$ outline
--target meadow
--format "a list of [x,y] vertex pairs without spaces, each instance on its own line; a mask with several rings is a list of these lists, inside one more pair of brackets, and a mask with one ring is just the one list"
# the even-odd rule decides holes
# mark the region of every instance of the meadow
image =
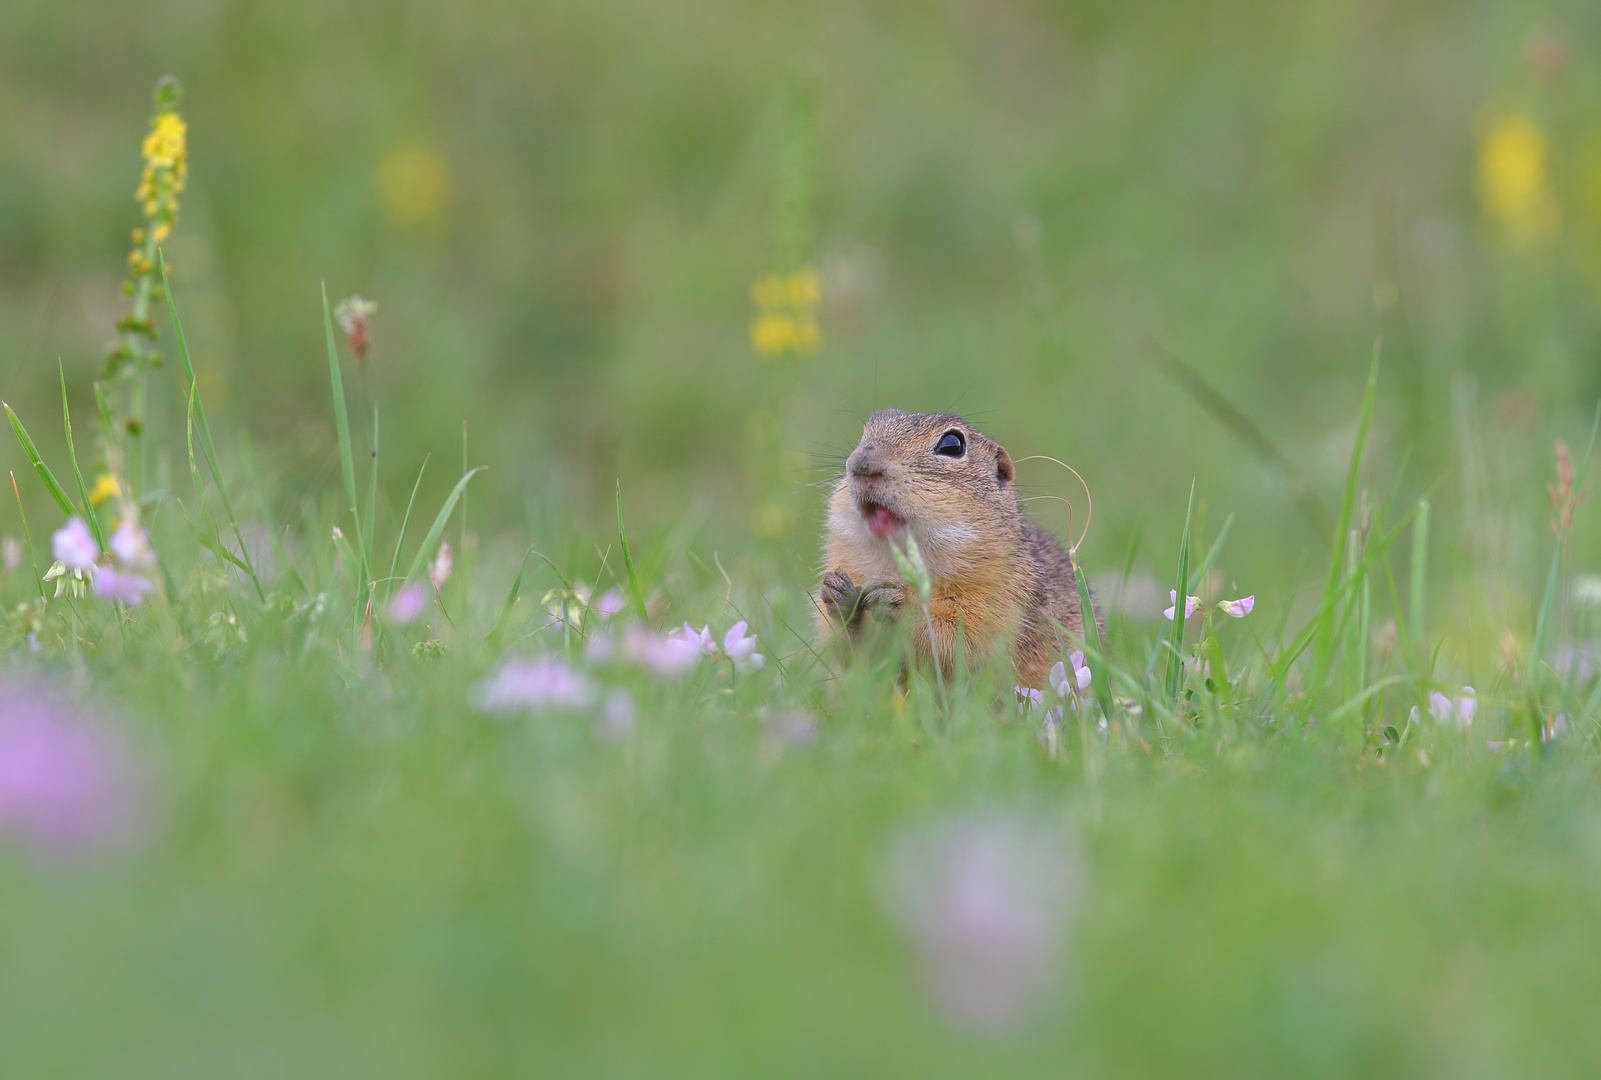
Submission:
[[[122,4],[91,22],[30,1],[0,11],[0,102],[15,119],[0,155],[0,469],[0,1075],[13,1076],[1593,1076],[1601,1051],[1589,1014],[1601,993],[1601,535],[1587,497],[1600,414],[1601,20],[1581,5],[1367,4],[850,4],[214,4]],[[1034,700],[1001,667],[936,673],[907,664],[906,627],[850,654],[819,647],[813,629],[824,499],[870,410],[959,411],[1010,448],[1033,516],[1058,532],[1107,619]]]

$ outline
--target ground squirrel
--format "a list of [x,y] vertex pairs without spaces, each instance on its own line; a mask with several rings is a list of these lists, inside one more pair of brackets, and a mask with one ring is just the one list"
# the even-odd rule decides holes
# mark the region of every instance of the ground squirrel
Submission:
[[952,672],[957,632],[962,632],[964,655],[971,666],[987,665],[1008,642],[1018,685],[1043,689],[1047,671],[1085,630],[1072,562],[1052,535],[1027,519],[1016,492],[1014,463],[1005,449],[955,415],[919,414],[890,409],[876,412],[866,422],[860,443],[849,456],[829,502],[824,574],[818,603],[818,631],[824,641],[857,636],[866,613],[891,620],[909,599],[916,608],[915,594],[898,573],[890,548],[909,532],[916,541],[932,580],[931,619],[918,618],[912,633],[917,656],[926,664],[930,658],[930,623],[940,671]]

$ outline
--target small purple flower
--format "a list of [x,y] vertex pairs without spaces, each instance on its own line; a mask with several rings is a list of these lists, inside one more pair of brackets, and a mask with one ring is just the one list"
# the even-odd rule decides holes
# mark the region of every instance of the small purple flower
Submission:
[[[1200,598],[1195,596],[1186,596],[1184,620],[1190,619],[1194,614],[1197,607],[1200,603]],[[1164,610],[1164,618],[1171,622],[1174,618],[1177,602],[1176,590],[1170,590],[1170,599],[1174,604]]]
[[474,694],[475,703],[484,710],[503,713],[548,707],[578,709],[592,704],[596,696],[595,688],[588,678],[555,656],[548,655],[530,659],[509,659],[479,685]]
[[[1463,686],[1463,694],[1453,699],[1439,691],[1431,691],[1428,700],[1429,713],[1436,723],[1451,723],[1464,729],[1470,725],[1475,717],[1477,708],[1476,693],[1471,686]],[[1414,723],[1418,722],[1418,711],[1415,706],[1410,714]]]
[[687,620],[682,626],[681,630],[674,632],[673,637],[681,636],[682,640],[693,642],[700,654],[710,657],[716,656],[716,643],[708,625],[704,625],[699,631],[694,630]]
[[388,601],[387,616],[390,621],[399,626],[408,625],[417,619],[428,606],[430,595],[428,588],[420,581],[410,581]]
[[892,844],[888,864],[886,899],[890,915],[913,940],[934,996],[951,1019],[964,1026],[992,1031],[1015,1027],[1037,1011],[1059,967],[1063,915],[1077,900],[1079,875],[1070,849],[1056,830],[1021,816],[996,814],[952,816],[903,828]]
[[145,594],[153,587],[151,582],[139,574],[121,571],[109,566],[101,566],[93,576],[93,589],[96,596],[118,602],[130,607],[136,607],[141,604]]
[[611,635],[603,631],[596,630],[591,632],[585,644],[584,655],[585,662],[593,666],[602,666],[612,661],[617,651],[616,643]]
[[637,711],[633,697],[625,689],[613,688],[607,692],[602,702],[601,710],[594,724],[595,734],[601,738],[611,740],[622,738],[631,733],[636,725]]
[[1250,614],[1254,606],[1254,594],[1240,599],[1230,600],[1221,600],[1217,602],[1216,609],[1231,617],[1242,618]]
[[0,835],[9,835],[43,858],[66,858],[111,846],[128,838],[137,818],[133,773],[120,744],[99,727],[88,722],[58,698],[34,684],[0,677]]
[[7,535],[0,539],[0,565],[6,574],[13,573],[22,562],[22,546],[14,537]]
[[1066,666],[1061,661],[1054,664],[1049,675],[1050,684],[1060,698],[1066,699],[1089,688],[1092,681],[1091,669],[1084,663],[1084,655],[1082,651],[1075,651],[1068,657],[1073,669],[1070,677]]
[[746,636],[747,623],[744,619],[732,626],[725,636],[723,642],[724,650],[739,672],[752,672],[762,669],[766,657],[754,651],[757,644],[757,636],[753,634]]
[[1043,703],[1043,693],[1037,689],[1015,685],[1014,690],[1018,704],[1018,715],[1025,718],[1040,709]]
[[646,627],[632,624],[625,629],[622,639],[622,654],[629,661],[643,667],[659,677],[672,678],[680,677],[696,664],[702,652],[699,638],[688,638],[675,634],[663,638]]
[[98,546],[88,527],[80,516],[73,515],[63,528],[52,534],[52,549],[55,560],[70,569],[88,571],[93,569],[100,553]]
[[155,565],[156,559],[155,553],[148,540],[148,535],[144,529],[135,524],[124,522],[116,528],[109,543],[109,548],[114,557],[124,566],[131,569],[150,569]]
[[621,591],[616,588],[611,588],[594,601],[590,608],[603,620],[608,621],[623,613],[627,607],[627,602]]

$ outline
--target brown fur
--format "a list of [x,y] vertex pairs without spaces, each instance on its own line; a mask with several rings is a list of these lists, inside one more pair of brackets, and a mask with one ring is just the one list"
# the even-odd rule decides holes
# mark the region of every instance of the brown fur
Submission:
[[[818,632],[823,641],[857,637],[864,614],[893,619],[907,603],[918,613],[912,639],[919,659],[926,665],[931,657],[929,622],[942,672],[952,672],[958,632],[968,665],[977,667],[993,662],[1008,645],[1018,685],[1043,688],[1048,669],[1085,630],[1071,561],[1054,538],[1025,517],[1015,489],[1015,469],[1008,451],[955,416],[883,410],[871,415],[829,502],[825,573],[819,595]],[[916,539],[933,582],[928,620],[922,618],[918,598],[897,572],[888,538],[874,535],[867,522],[874,503],[889,510]],[[936,454],[934,448],[945,433],[955,431],[966,439],[966,450],[960,458]]]

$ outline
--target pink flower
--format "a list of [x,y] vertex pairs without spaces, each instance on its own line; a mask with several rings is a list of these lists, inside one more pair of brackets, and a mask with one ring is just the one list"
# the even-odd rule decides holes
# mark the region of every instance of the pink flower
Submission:
[[1063,662],[1057,662],[1050,671],[1049,680],[1052,687],[1060,698],[1067,698],[1078,692],[1087,690],[1092,682],[1091,670],[1084,662],[1084,655],[1082,651],[1075,651],[1069,657],[1072,667],[1071,679]]
[[1235,600],[1221,600],[1217,602],[1216,609],[1231,617],[1240,618],[1250,614],[1254,606],[1254,594]]
[[0,679],[0,834],[9,834],[42,857],[68,857],[126,840],[137,815],[134,778],[121,746],[108,734],[32,683]]
[[22,545],[13,537],[8,535],[0,539],[0,564],[6,574],[15,571],[22,561]]
[[637,710],[632,696],[625,689],[613,688],[607,692],[603,700],[601,711],[594,724],[595,734],[604,739],[619,739],[631,733],[636,725]]
[[642,667],[660,677],[677,678],[694,666],[701,654],[701,644],[698,637],[691,639],[676,634],[665,637],[659,636],[645,626],[629,625],[624,632],[622,640],[622,653],[625,659]]
[[603,620],[609,620],[624,612],[627,607],[627,601],[619,589],[613,588],[604,593],[592,604],[591,609]]
[[1013,689],[1018,701],[1018,713],[1020,717],[1026,717],[1041,708],[1043,701],[1043,693],[1037,689],[1016,685]]
[[747,623],[744,619],[729,629],[723,640],[724,650],[739,672],[752,672],[762,669],[766,657],[756,652],[757,635],[746,635]]
[[93,580],[93,589],[96,596],[118,602],[130,607],[136,607],[141,604],[144,596],[153,586],[148,580],[138,574],[120,571],[110,566],[102,566],[95,572]]
[[127,568],[148,570],[154,567],[156,560],[155,552],[149,545],[148,536],[144,529],[132,523],[125,522],[116,527],[109,544],[109,548],[114,557]]
[[[1195,608],[1200,604],[1200,598],[1195,596],[1187,596],[1185,606],[1185,621],[1194,616]],[[1174,604],[1163,611],[1164,617],[1169,621],[1173,621],[1177,602],[1177,595],[1175,590],[1170,590],[1170,599]]]
[[563,708],[581,708],[590,705],[596,697],[595,688],[588,678],[555,656],[546,655],[529,660],[509,659],[480,684],[475,693],[475,703],[485,710],[503,713],[548,707]]
[[428,588],[419,581],[413,581],[406,584],[388,602],[387,615],[390,621],[399,626],[408,625],[417,619],[428,606],[430,595]]
[[819,732],[818,721],[813,715],[803,710],[795,709],[786,709],[769,714],[764,712],[763,718],[766,729],[781,741],[796,745],[810,745],[816,742]]
[[950,817],[903,829],[893,842],[888,865],[886,899],[890,916],[907,932],[917,949],[934,997],[951,1019],[967,1027],[994,1030],[1016,1027],[1036,1012],[1059,967],[1063,915],[1077,898],[1078,874],[1070,851],[1056,830],[1028,819],[1000,814]]
[[710,657],[716,655],[716,643],[708,625],[704,625],[698,632],[693,629],[690,623],[685,621],[680,631],[675,631],[673,636],[681,635],[682,639],[693,642],[700,653]]
[[[1454,700],[1440,691],[1431,691],[1428,701],[1430,715],[1438,723],[1452,723],[1463,728],[1469,727],[1475,717],[1477,708],[1476,693],[1471,686],[1464,686],[1462,695],[1457,696]],[[1417,722],[1417,710],[1415,706],[1412,711],[1412,721]]]
[[52,547],[54,559],[70,569],[84,571],[92,570],[100,553],[98,546],[88,527],[80,516],[73,515],[64,527],[53,534]]

